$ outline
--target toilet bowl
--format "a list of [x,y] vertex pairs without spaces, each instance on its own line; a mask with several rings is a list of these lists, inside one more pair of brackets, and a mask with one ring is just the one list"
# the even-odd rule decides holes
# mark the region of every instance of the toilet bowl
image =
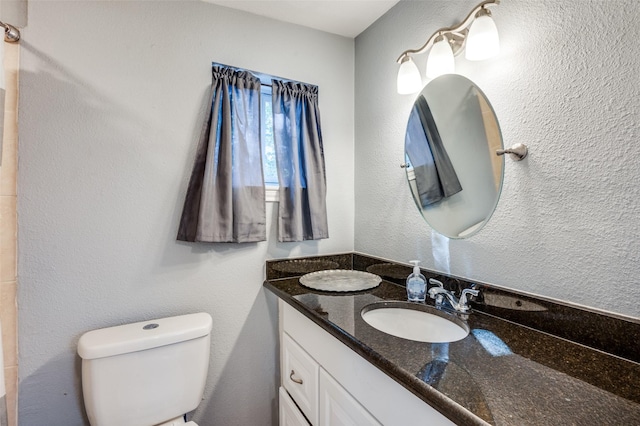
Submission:
[[185,422],[184,414],[195,410],[202,399],[209,364],[212,317],[206,313],[196,313],[140,322],[90,331],[82,335],[78,343],[78,353],[82,359],[82,383],[84,404],[91,426],[197,426],[196,422]]

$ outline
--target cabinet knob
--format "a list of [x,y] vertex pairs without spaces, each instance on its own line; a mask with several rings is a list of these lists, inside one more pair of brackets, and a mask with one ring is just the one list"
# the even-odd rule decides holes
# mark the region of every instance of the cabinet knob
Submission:
[[294,370],[291,370],[290,377],[289,375],[290,380],[297,384],[303,384],[303,380],[298,378],[294,378],[295,372]]

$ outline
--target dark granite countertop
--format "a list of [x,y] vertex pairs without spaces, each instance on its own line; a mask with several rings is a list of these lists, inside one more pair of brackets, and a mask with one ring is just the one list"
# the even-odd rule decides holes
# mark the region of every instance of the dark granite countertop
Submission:
[[[482,292],[466,321],[472,332],[459,342],[430,344],[401,339],[376,330],[361,319],[360,310],[373,302],[407,300],[403,283],[411,268],[360,254],[344,254],[311,258],[267,262],[267,288],[427,403],[459,425],[640,425],[640,355],[639,346],[640,325],[637,321],[585,310],[494,288],[486,284],[472,283],[423,270],[424,276],[440,279],[447,288],[455,290],[475,284]],[[298,278],[305,273],[323,269],[353,269],[373,272],[383,277],[382,283],[373,290],[348,293],[334,293],[311,290],[300,285]]]

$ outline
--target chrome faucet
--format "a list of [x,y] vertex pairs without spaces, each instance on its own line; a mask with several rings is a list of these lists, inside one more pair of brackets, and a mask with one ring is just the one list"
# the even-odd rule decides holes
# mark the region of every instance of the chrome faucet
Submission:
[[436,279],[430,278],[429,283],[436,286],[430,288],[428,292],[429,296],[433,299],[435,299],[436,307],[442,307],[445,298],[456,312],[468,313],[471,309],[468,303],[468,299],[469,295],[477,296],[479,294],[479,290],[471,289],[463,289],[459,300],[458,301],[453,293],[445,289],[442,283]]

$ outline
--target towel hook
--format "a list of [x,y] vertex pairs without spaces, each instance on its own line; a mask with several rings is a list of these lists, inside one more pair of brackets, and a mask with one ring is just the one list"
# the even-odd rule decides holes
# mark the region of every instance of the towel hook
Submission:
[[528,153],[528,149],[526,145],[520,143],[514,145],[507,149],[498,149],[495,154],[499,156],[506,154],[510,154],[511,158],[515,161],[521,161],[526,157]]

